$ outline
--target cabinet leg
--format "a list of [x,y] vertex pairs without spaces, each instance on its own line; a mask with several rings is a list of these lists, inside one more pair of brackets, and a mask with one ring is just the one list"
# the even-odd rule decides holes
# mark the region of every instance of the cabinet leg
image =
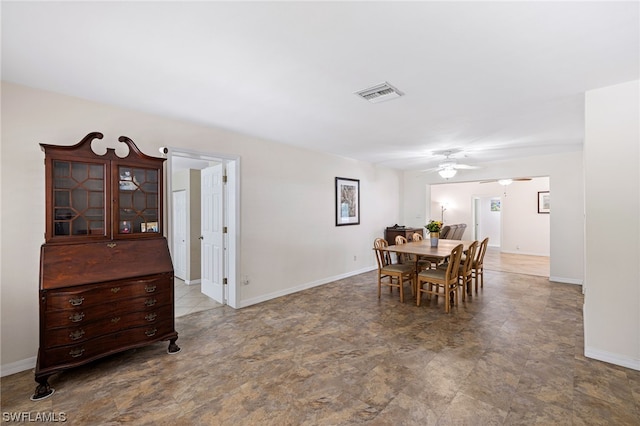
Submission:
[[52,395],[56,391],[49,386],[48,380],[49,376],[45,376],[47,377],[36,378],[36,381],[40,384],[36,388],[34,394],[29,398],[33,401],[37,401],[40,400],[45,399]]
[[169,354],[173,354],[177,353],[181,351],[181,348],[175,343],[177,339],[177,338],[170,340],[169,345],[167,351]]

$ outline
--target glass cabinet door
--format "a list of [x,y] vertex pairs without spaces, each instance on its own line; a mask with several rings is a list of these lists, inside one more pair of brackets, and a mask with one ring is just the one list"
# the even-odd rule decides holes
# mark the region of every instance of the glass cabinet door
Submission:
[[54,160],[53,165],[53,237],[76,236],[84,236],[89,235],[106,236],[105,223],[105,165],[98,163],[89,163]]
[[123,166],[118,166],[118,183],[117,187],[118,199],[118,204],[115,233],[120,236],[147,233],[156,234],[160,232],[159,214],[160,204],[160,194],[159,169],[154,169]]

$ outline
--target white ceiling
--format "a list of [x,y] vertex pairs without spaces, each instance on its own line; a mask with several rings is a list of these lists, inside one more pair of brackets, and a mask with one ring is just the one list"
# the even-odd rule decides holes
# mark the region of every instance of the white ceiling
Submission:
[[[188,2],[2,2],[2,80],[230,130],[400,169],[423,169],[437,165],[443,158],[430,155],[435,150],[462,149],[456,157],[471,165],[508,158],[581,149],[584,132],[584,91],[640,78],[640,15],[638,2]],[[386,80],[406,94],[398,99],[372,105],[352,93]]]

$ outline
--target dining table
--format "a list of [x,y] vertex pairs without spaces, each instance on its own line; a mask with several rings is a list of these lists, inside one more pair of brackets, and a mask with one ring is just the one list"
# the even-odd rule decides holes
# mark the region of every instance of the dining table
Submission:
[[[462,240],[439,239],[437,247],[432,247],[430,239],[422,239],[424,240],[413,241],[402,244],[389,246],[380,248],[380,250],[395,253],[401,258],[400,254],[410,254],[416,256],[416,273],[418,273],[418,259],[422,256],[436,261],[437,264],[448,259],[451,255],[452,250],[459,244],[463,244],[463,252],[466,253],[469,247],[474,241]],[[414,282],[414,293],[415,291],[415,286],[418,282]]]
[[459,244],[463,244],[463,251],[466,252],[473,241],[461,240],[439,239],[437,247],[431,247],[431,243],[429,238],[421,240],[408,242],[404,244],[395,245],[391,245],[381,248],[381,250],[391,252],[398,254],[411,254],[419,257],[422,256],[440,261],[444,261],[451,255],[451,251]]

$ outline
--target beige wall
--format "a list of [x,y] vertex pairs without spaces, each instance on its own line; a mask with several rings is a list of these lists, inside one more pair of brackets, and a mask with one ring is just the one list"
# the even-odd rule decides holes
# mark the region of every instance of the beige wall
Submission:
[[[460,171],[450,182],[464,182],[516,177],[549,177],[549,188],[553,198],[552,212],[549,216],[550,250],[550,280],[575,284],[582,284],[584,274],[584,199],[582,151],[558,154],[523,158],[484,164],[481,169]],[[404,192],[413,196],[404,198],[403,223],[413,226],[424,226],[425,211],[427,217],[439,217],[440,211],[432,213],[429,201],[431,197],[430,185],[443,183],[437,173],[406,172],[404,178]]]
[[[39,251],[44,231],[44,156],[37,143],[72,145],[91,131],[100,131],[106,135],[102,142],[114,147],[118,137],[124,135],[131,137],[143,152],[154,155],[162,145],[197,151],[240,156],[240,276],[248,276],[251,284],[239,287],[240,306],[326,282],[330,279],[372,269],[375,264],[371,248],[375,237],[382,236],[384,227],[399,221],[400,189],[400,174],[395,171],[340,157],[304,150],[227,131],[95,103],[2,82],[1,175],[1,233],[2,257],[0,263],[1,293],[1,352],[2,374],[33,367],[38,345],[38,281]],[[334,227],[334,180],[336,176],[361,179],[361,225]]]
[[550,214],[538,214],[537,205],[538,191],[549,191],[549,180],[546,176],[526,181],[514,182],[506,188],[496,182],[486,183],[474,182],[431,185],[431,219],[441,219],[441,206],[443,202],[448,202],[449,206],[445,214],[445,220],[448,224],[461,223],[467,223],[467,228],[462,239],[471,239],[473,235],[473,197],[490,197],[500,199],[501,203],[501,210],[498,214],[501,222],[501,238],[497,241],[490,241],[490,246],[500,247],[502,252],[544,256],[550,256]]
[[586,280],[584,312],[585,328],[585,355],[640,370],[640,116],[639,81],[627,83],[591,91],[586,93],[585,184],[586,206]]

